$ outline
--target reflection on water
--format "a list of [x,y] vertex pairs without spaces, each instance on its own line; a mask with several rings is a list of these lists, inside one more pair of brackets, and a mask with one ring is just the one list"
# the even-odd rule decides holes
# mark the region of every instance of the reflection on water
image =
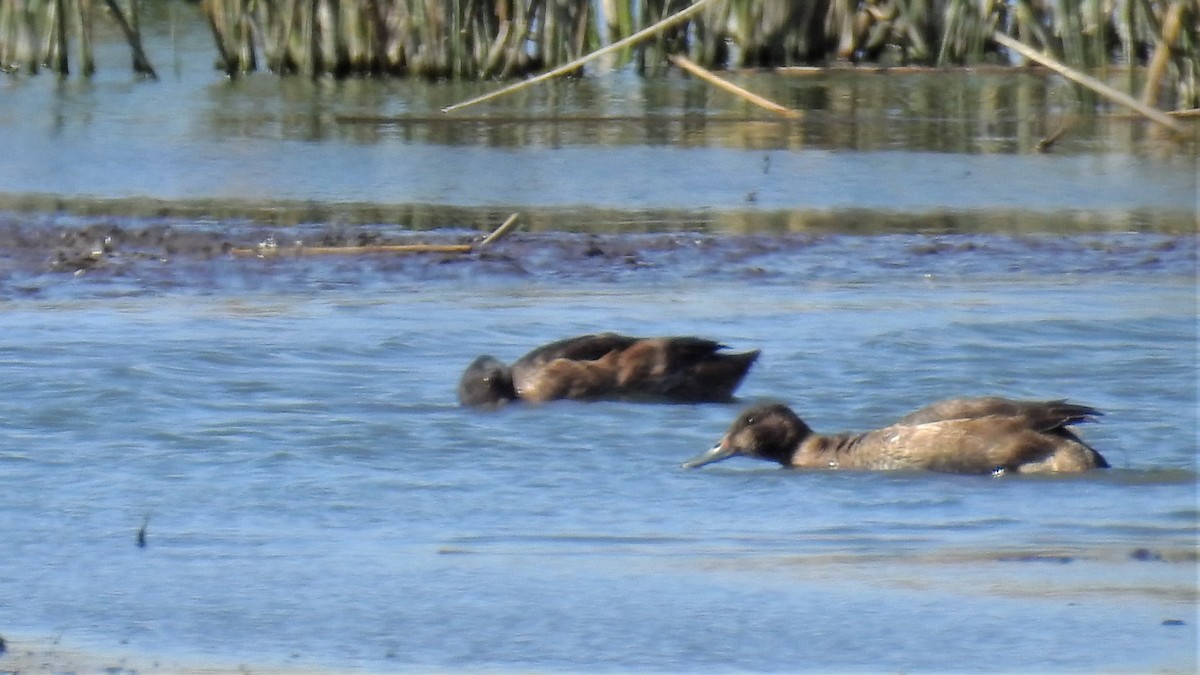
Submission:
[[[1138,153],[1156,149],[1172,155],[1173,142],[1145,126],[1117,118],[1076,114],[1072,88],[1045,76],[996,70],[968,75],[961,72],[931,72],[882,75],[874,72],[834,71],[792,74],[736,73],[728,76],[736,83],[805,114],[800,120],[778,118],[697,81],[671,77],[644,81],[618,74],[554,84],[449,115],[437,114],[438,106],[455,102],[459,89],[448,91],[414,83],[394,84],[427,104],[399,106],[369,80],[337,83],[337,124],[321,127],[322,137],[374,142],[392,138],[446,145],[481,145],[497,147],[560,147],[566,145],[676,145],[688,147],[720,146],[751,150],[822,149],[867,151],[910,150],[945,153],[1034,153],[1038,142],[1066,123],[1072,129],[1056,153],[1103,152]],[[310,129],[280,127],[282,135],[300,137]],[[369,89],[372,96],[355,95]]]
[[[1073,88],[1043,75],[1004,72],[871,74],[853,72],[731,73],[731,79],[806,113],[800,120],[777,119],[696,81],[677,76],[642,80],[628,72],[599,71],[586,78],[549,83],[474,109],[443,116],[439,108],[497,87],[496,83],[435,83],[407,80],[281,78],[263,74],[229,81],[210,68],[208,36],[202,24],[150,25],[153,50],[180,56],[158,82],[138,82],[103,67],[97,79],[9,78],[0,81],[0,130],[7,141],[0,167],[0,208],[143,215],[172,213],[225,218],[238,215],[275,221],[396,222],[417,227],[464,224],[443,209],[464,209],[466,221],[519,209],[548,228],[590,229],[664,213],[665,228],[680,229],[699,222],[709,229],[808,229],[805,222],[830,221],[843,228],[848,210],[862,209],[863,220],[891,222],[887,229],[963,231],[976,221],[1008,229],[1148,229],[1189,231],[1195,228],[1195,145],[1162,139],[1146,122],[1079,114]],[[1066,122],[1072,126],[1050,155],[1035,154],[1037,142]],[[957,221],[945,229],[929,219]],[[915,214],[923,220],[900,224]]]

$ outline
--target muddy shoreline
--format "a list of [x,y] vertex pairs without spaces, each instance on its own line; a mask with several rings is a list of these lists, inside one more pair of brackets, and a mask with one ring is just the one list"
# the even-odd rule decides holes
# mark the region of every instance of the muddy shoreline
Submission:
[[893,267],[904,266],[904,258],[918,259],[942,253],[973,253],[1000,256],[1071,251],[1080,261],[1097,256],[1132,257],[1147,265],[1180,255],[1195,257],[1195,234],[1176,232],[1123,232],[1053,233],[924,231],[863,233],[822,231],[798,232],[717,233],[704,231],[616,232],[539,231],[522,222],[516,231],[489,249],[455,256],[437,252],[404,256],[370,251],[372,246],[478,244],[492,226],[489,222],[423,231],[411,227],[314,223],[286,228],[255,221],[199,221],[164,219],[149,220],[71,217],[38,218],[0,212],[0,273],[81,273],[94,270],[114,273],[175,262],[227,261],[236,258],[283,259],[308,258],[316,247],[340,250],[344,255],[329,258],[407,258],[424,265],[438,265],[470,259],[509,274],[516,263],[528,260],[527,271],[556,268],[566,275],[582,260],[618,268],[659,266],[673,256],[680,262],[719,264],[765,255],[788,255],[847,240],[868,244],[865,251],[900,252]]
[[[219,290],[290,288],[317,280],[342,287],[404,282],[499,282],[604,283],[622,281],[657,283],[691,280],[803,284],[821,282],[1078,274],[1194,274],[1197,258],[1197,237],[1193,234],[1094,233],[1070,235],[994,233],[835,234],[818,232],[716,234],[702,231],[602,233],[517,231],[483,251],[399,253],[379,248],[400,245],[475,245],[484,238],[487,226],[421,231],[379,225],[313,224],[283,228],[251,222],[219,223],[162,219],[130,220],[65,218],[41,222],[0,214],[0,297],[36,297],[65,292],[86,295],[94,291],[142,294],[174,289]],[[326,250],[313,256],[315,246]]]

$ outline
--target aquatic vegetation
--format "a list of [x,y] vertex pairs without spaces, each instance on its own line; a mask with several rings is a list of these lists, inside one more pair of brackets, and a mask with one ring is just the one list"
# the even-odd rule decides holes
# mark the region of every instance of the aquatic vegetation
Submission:
[[[93,0],[0,0],[0,71],[24,71],[34,74],[44,67],[60,75],[69,75],[69,43],[72,33],[76,36],[82,74],[90,75],[95,71],[93,51],[93,23],[97,14]],[[141,41],[138,0],[128,0],[127,11],[122,9],[116,0],[103,0],[105,12],[119,28],[131,48],[133,71],[151,78],[157,76],[143,49]]]
[[[483,78],[523,76],[566,64],[602,46],[629,36],[689,7],[702,5],[695,14],[618,53],[616,64],[632,63],[639,73],[653,75],[671,67],[666,57],[678,53],[709,69],[853,64],[944,66],[983,64],[1022,65],[1021,58],[991,38],[998,31],[1081,70],[1130,65],[1130,87],[1143,89],[1143,99],[1181,108],[1200,106],[1200,59],[1200,6],[1189,0],[814,0],[808,3],[767,0],[492,0],[202,0],[198,7],[212,30],[219,68],[230,74],[266,69],[279,74],[383,75],[434,78]],[[91,52],[94,0],[0,0],[0,67],[11,71],[68,73],[68,43],[74,35],[83,75],[94,70]],[[124,12],[117,0],[104,0],[105,13],[118,24],[132,48],[135,71],[154,74],[140,44],[137,0],[128,0]]]
[[[682,53],[705,68],[778,67],[827,64],[840,61],[865,64],[949,66],[988,63],[1019,65],[1020,59],[990,38],[998,30],[1078,68],[1093,69],[1113,65],[1146,65],[1158,53],[1163,64],[1150,74],[1168,83],[1169,103],[1182,107],[1196,106],[1200,51],[1195,30],[1165,31],[1169,26],[1196,26],[1197,12],[1194,3],[1141,0],[1018,1],[900,0],[820,0],[804,3],[784,3],[766,0],[707,0],[703,10],[686,22],[668,27],[619,56],[645,75],[668,69],[667,55]],[[461,0],[340,3],[333,0],[205,0],[203,7],[211,23],[224,68],[230,73],[257,68],[260,52],[273,72],[394,74],[427,77],[485,77],[523,75],[563,65],[606,42],[622,39],[694,4],[683,0],[572,0],[552,3],[524,0],[484,3]]]
[[258,68],[260,53],[268,69],[281,73],[379,74],[410,75],[430,78],[507,76],[527,73],[576,58],[598,45],[591,2],[539,2],[513,1],[490,3],[454,0],[427,3],[423,0],[339,2],[335,0],[205,0],[201,5],[212,28],[223,68],[231,74]]

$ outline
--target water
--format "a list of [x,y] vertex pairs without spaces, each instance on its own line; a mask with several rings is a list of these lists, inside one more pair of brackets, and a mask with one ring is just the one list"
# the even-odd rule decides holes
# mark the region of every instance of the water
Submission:
[[[891,276],[817,266],[860,238],[835,238],[766,273],[700,283],[670,267],[590,282],[568,276],[516,281],[501,274],[412,280],[403,269],[355,284],[328,261],[282,260],[257,290],[169,288],[115,293],[101,279],[78,278],[72,291],[4,302],[0,357],[5,378],[0,466],[9,487],[0,497],[5,627],[64,634],[73,640],[204,658],[370,669],[860,670],[1190,668],[1195,664],[1196,346],[1194,255],[1185,250],[1147,273],[1040,274],[1036,265],[1060,256],[1026,247],[1010,258],[988,252],[983,270],[933,276],[895,251]],[[455,407],[454,383],[464,365],[480,352],[513,358],[538,341],[600,328],[652,334],[697,333],[765,351],[742,390],[744,399],[783,398],[825,431],[877,426],[940,396],[977,393],[1071,398],[1105,410],[1103,422],[1082,430],[1117,468],[1084,476],[1051,479],[795,472],[741,459],[693,472],[678,464],[715,441],[738,407],[563,403],[485,413]],[[1114,267],[1143,253],[1094,253]],[[1150,235],[1126,235],[1126,246],[1162,245]],[[1032,269],[996,274],[991,267],[1018,261]],[[148,546],[134,545],[144,521]]]
[[[0,162],[0,208],[56,210],[65,205],[92,213],[273,215],[290,224],[308,219],[473,226],[499,211],[518,210],[547,229],[614,227],[654,210],[657,228],[687,223],[725,231],[786,223],[810,227],[814,215],[859,210],[880,225],[903,215],[902,230],[932,215],[961,229],[995,226],[998,219],[1006,229],[1195,230],[1197,138],[1169,139],[1142,121],[1076,114],[1080,98],[1074,86],[1040,75],[1003,73],[888,75],[841,73],[818,75],[731,74],[736,82],[806,113],[800,121],[784,121],[692,79],[676,75],[650,80],[597,66],[594,77],[552,82],[490,104],[445,115],[440,108],[498,88],[499,84],[287,78],[258,73],[230,81],[212,69],[212,38],[196,7],[168,5],[174,18],[150,15],[146,41],[162,80],[140,83],[128,73],[127,49],[111,36],[99,46],[97,78],[8,77],[0,81],[0,129],[6,161]],[[1035,152],[1038,142],[1072,120],[1069,130],[1047,155]],[[411,213],[417,206],[444,210],[422,222]]]
[[[472,85],[219,79],[190,60],[158,61],[162,83],[135,83],[112,63],[92,82],[4,78],[0,101],[0,239],[0,631],[16,654],[23,634],[53,637],[104,654],[119,650],[206,665],[377,671],[1059,671],[1196,670],[1198,405],[1195,158],[1124,122],[1083,120],[1050,157],[1029,152],[1043,131],[1009,99],[1068,96],[1036,78],[937,80],[771,79],[775,97],[810,110],[802,125],[763,122],[683,79],[647,86],[620,73],[546,89],[464,121],[435,121],[436,109],[479,92]],[[555,404],[485,413],[456,407],[453,388],[463,367],[481,352],[512,360],[538,343],[595,330],[708,336],[764,352],[741,390],[742,400],[784,399],[820,431],[874,428],[946,395],[1066,398],[1103,409],[1102,422],[1079,429],[1115,468],[1079,476],[1042,477],[790,471],[740,458],[692,472],[678,466],[719,438],[740,405]],[[204,252],[220,245],[436,228],[429,236],[460,239],[516,208],[528,224],[487,255],[236,258]],[[99,265],[55,266],[57,253],[98,248],[115,225],[120,243]],[[184,54],[207,39],[202,27],[174,36]],[[280,229],[269,214],[294,208],[300,224]],[[582,115],[629,116],[591,124]],[[151,37],[152,57],[171,42]]]

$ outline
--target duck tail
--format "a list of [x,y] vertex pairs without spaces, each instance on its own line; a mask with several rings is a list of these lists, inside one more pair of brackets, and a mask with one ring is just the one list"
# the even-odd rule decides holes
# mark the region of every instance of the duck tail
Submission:
[[712,353],[681,370],[668,387],[668,394],[672,399],[711,402],[727,402],[733,400],[735,392],[760,354],[760,350],[751,350],[746,352],[728,353]]
[[1071,403],[1063,399],[1044,403],[1038,417],[1045,418],[1046,425],[1061,426],[1066,426],[1071,424],[1096,422],[1098,417],[1103,416],[1103,412],[1089,406]]

